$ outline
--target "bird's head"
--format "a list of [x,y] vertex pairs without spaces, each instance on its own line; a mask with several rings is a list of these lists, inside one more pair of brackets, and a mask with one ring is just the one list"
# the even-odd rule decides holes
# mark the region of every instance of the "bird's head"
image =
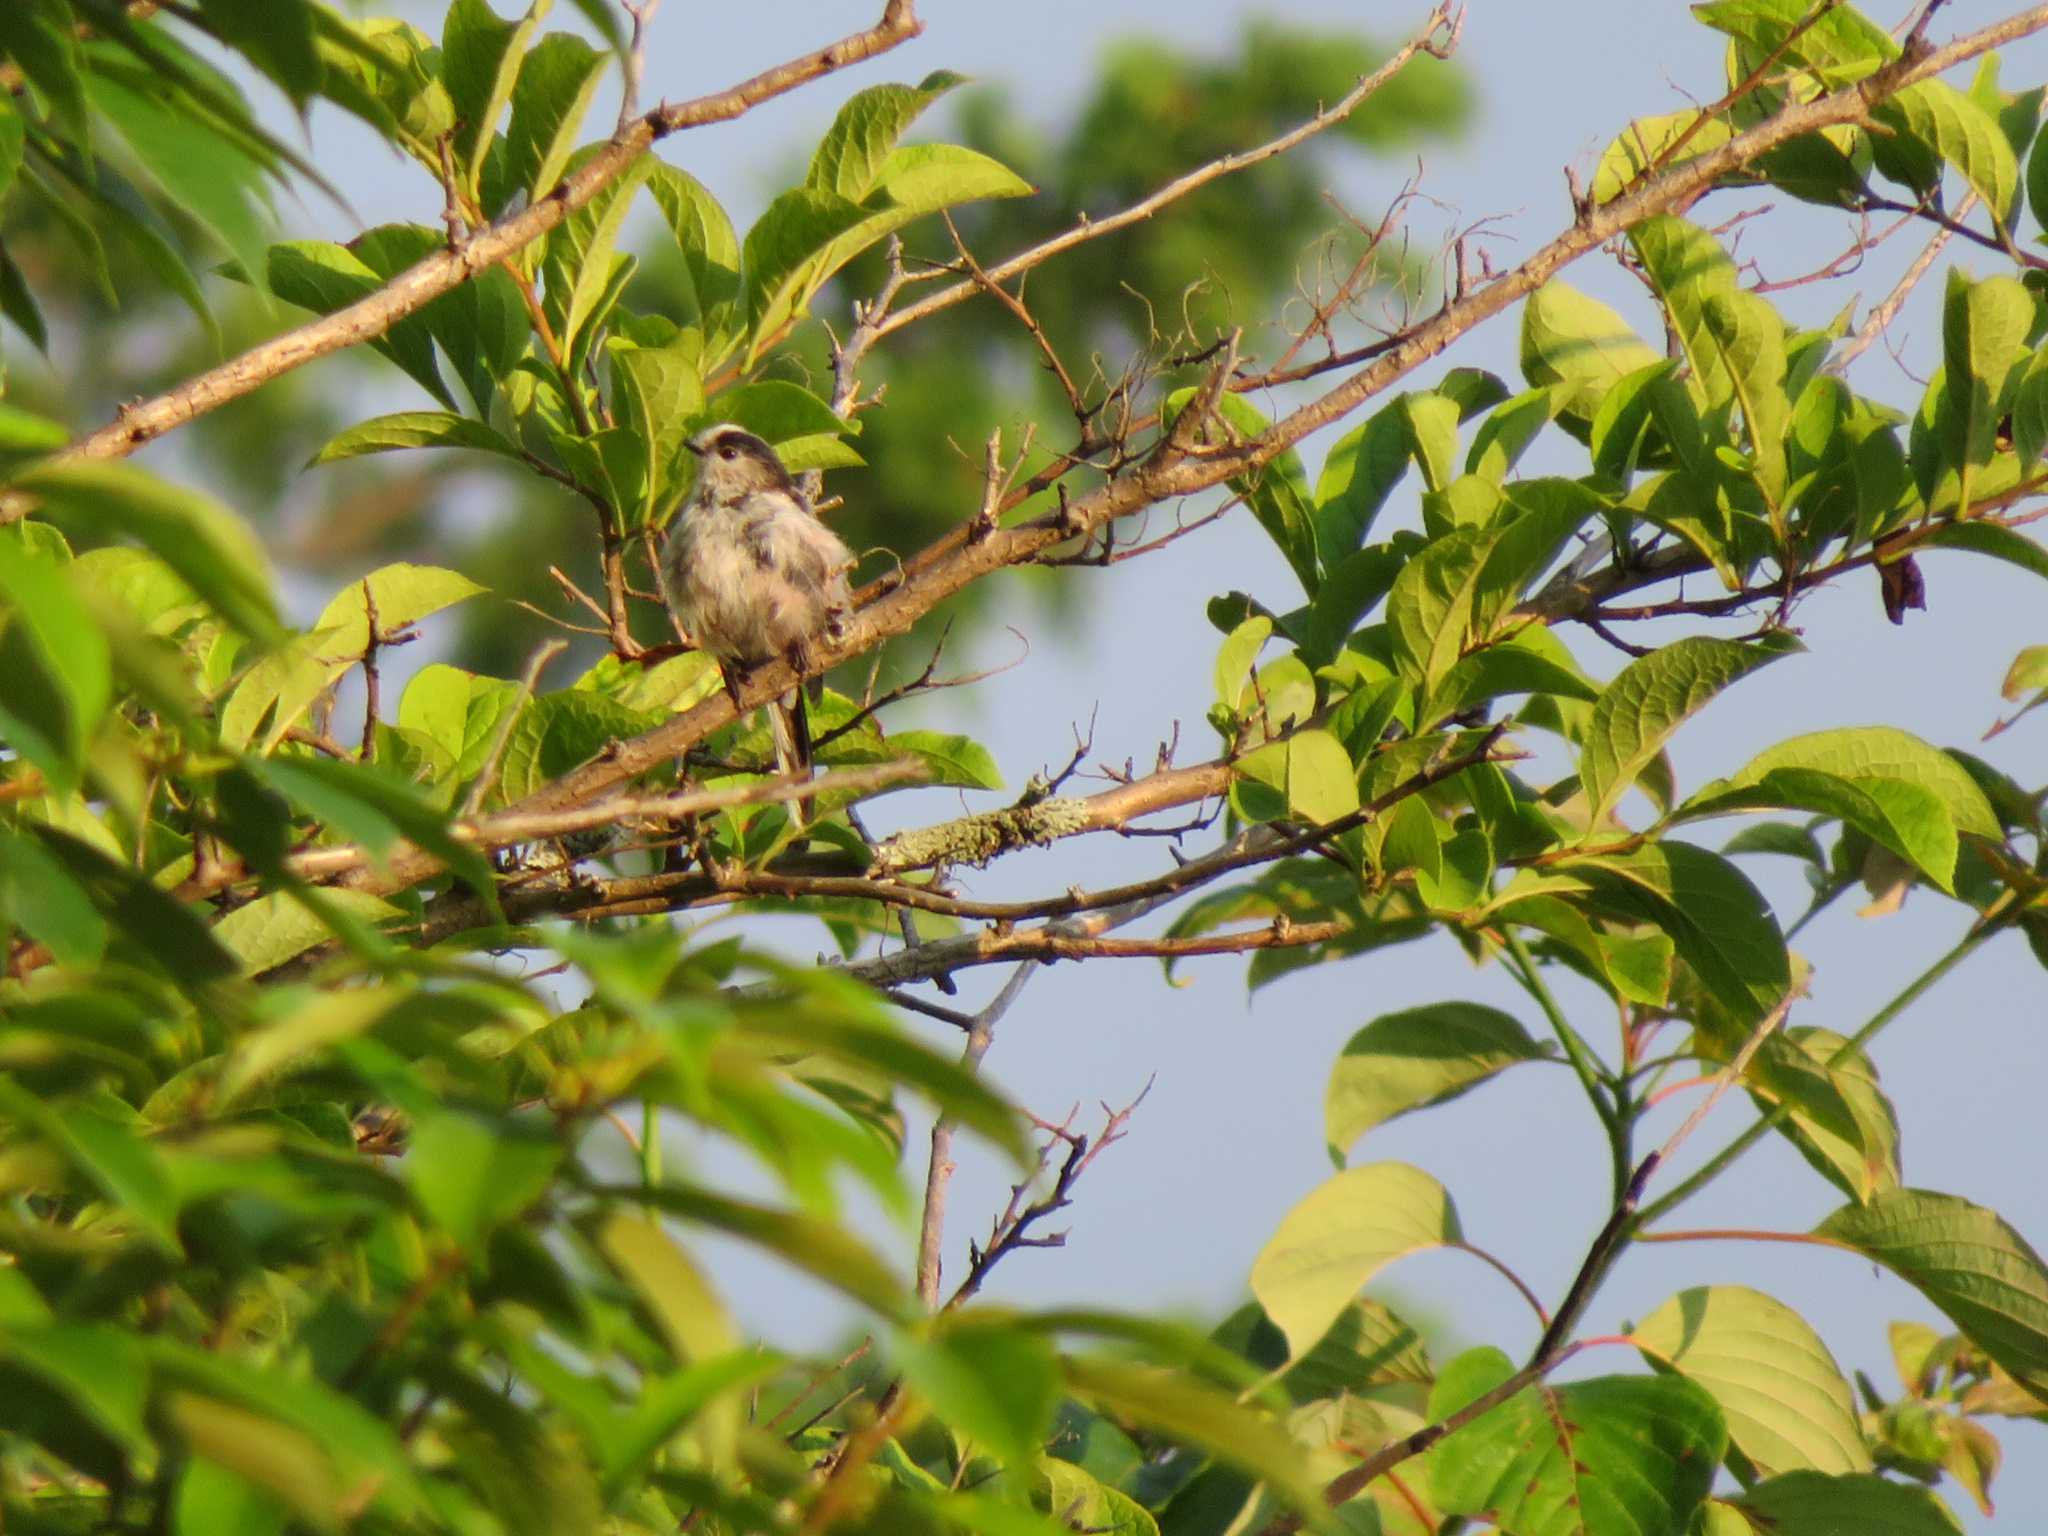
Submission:
[[794,483],[771,446],[761,438],[736,425],[724,422],[705,429],[689,440],[688,447],[699,458],[697,500],[717,505],[730,505],[755,492],[778,491],[794,493]]

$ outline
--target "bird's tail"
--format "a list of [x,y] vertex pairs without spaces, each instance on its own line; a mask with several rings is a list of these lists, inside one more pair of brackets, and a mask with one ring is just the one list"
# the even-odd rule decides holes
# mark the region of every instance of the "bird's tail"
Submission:
[[[778,771],[800,781],[808,781],[812,775],[812,745],[805,694],[800,687],[769,704],[768,713]],[[795,801],[798,826],[808,825],[814,817],[815,796],[805,796]]]

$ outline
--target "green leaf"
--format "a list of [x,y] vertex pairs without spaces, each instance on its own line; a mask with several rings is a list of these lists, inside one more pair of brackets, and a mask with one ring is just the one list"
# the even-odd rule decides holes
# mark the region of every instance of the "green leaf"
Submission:
[[1003,783],[1001,772],[987,748],[966,736],[933,731],[902,731],[884,738],[878,760],[910,756],[922,761],[932,773],[927,783],[981,789],[1000,789]]
[[1609,145],[1596,166],[1589,192],[1594,204],[1609,202],[1654,168],[1667,171],[1724,145],[1737,131],[1725,116],[1711,116],[1701,109],[1689,109],[1680,112],[1636,119]]
[[149,1340],[150,1366],[158,1388],[155,1404],[176,1446],[214,1461],[269,1491],[314,1529],[336,1530],[356,1521],[424,1521],[428,1509],[420,1481],[394,1431],[367,1409],[304,1371],[288,1373],[250,1360],[221,1356],[160,1337]]
[[493,1227],[515,1220],[547,1193],[564,1154],[563,1143],[544,1126],[488,1118],[445,1109],[415,1120],[405,1166],[412,1188],[428,1216],[454,1239],[472,1261],[481,1261],[484,1241]]
[[[1151,1511],[1117,1488],[1100,1481],[1081,1468],[1066,1461],[1049,1457],[1037,1457],[1031,1495],[1034,1507],[1054,1518],[1041,1530],[1083,1530],[1108,1536],[1158,1536],[1160,1526]],[[1009,1465],[1028,1465],[1033,1459],[1027,1456]]]
[[1007,1319],[985,1312],[943,1314],[924,1335],[903,1339],[895,1354],[907,1380],[954,1432],[968,1436],[1007,1466],[1026,1466],[1035,1459],[1050,1430],[1061,1393],[1060,1373],[1052,1342],[1041,1333],[1011,1325]]
[[888,84],[863,89],[847,100],[814,153],[806,178],[806,185],[856,203],[864,201],[875,188],[902,132],[936,99],[964,82],[962,76],[942,71],[931,75],[917,87]]
[[1491,1007],[1468,1002],[1445,1002],[1383,1015],[1360,1029],[1345,1045],[1332,1071],[1325,1097],[1325,1135],[1336,1159],[1365,1132],[1394,1117],[1456,1098],[1515,1063],[1545,1059],[1549,1054],[1512,1016]]
[[1254,1262],[1251,1278],[1253,1294],[1287,1339],[1291,1358],[1306,1356],[1373,1275],[1398,1258],[1428,1248],[1462,1242],[1456,1210],[1443,1186],[1422,1170],[1400,1162],[1381,1162],[1343,1171],[1321,1185],[1289,1212]]
[[54,785],[74,785],[87,749],[112,701],[112,663],[106,638],[75,587],[65,566],[13,537],[0,537],[0,620],[7,628],[1,645],[12,660],[0,677],[0,714],[8,718],[10,744],[39,762]]
[[137,539],[180,576],[230,624],[255,640],[268,643],[282,637],[263,549],[245,524],[222,506],[202,494],[171,485],[129,465],[82,463],[39,465],[18,476],[12,484],[42,501],[45,515],[62,522],[71,517],[100,534],[125,535]]
[[1780,508],[1788,484],[1784,446],[1791,424],[1784,323],[1767,301],[1740,288],[1733,262],[1711,234],[1685,220],[1660,215],[1631,230],[1630,239],[1668,311],[1692,364],[1691,387],[1704,412],[1734,402],[1741,410],[1753,474],[1768,507]]
[[143,1133],[143,1126],[126,1104],[113,1104],[125,1121],[102,1112],[99,1105],[48,1105],[9,1077],[0,1077],[0,1103],[10,1120],[36,1133],[95,1191],[143,1231],[164,1253],[181,1253],[177,1232],[178,1201],[175,1186],[160,1156]]
[[555,692],[538,699],[517,718],[502,758],[498,792],[505,802],[516,801],[595,756],[608,742],[628,740],[658,725],[665,715],[631,709],[599,694],[576,690]]
[[[1706,1390],[1683,1378],[1610,1376],[1558,1387],[1538,1382],[1441,1441],[1429,1456],[1430,1487],[1441,1510],[1453,1514],[1485,1514],[1516,1536],[1679,1536],[1706,1496],[1728,1437],[1720,1412]],[[1446,1365],[1430,1397],[1428,1417],[1441,1420],[1513,1375],[1507,1356],[1488,1346],[1470,1351]]]
[[616,1207],[603,1216],[592,1236],[608,1261],[634,1289],[654,1319],[675,1361],[685,1367],[727,1356],[740,1346],[742,1338],[697,1265],[655,1220]]
[[1758,1484],[1726,1506],[1740,1513],[1745,1523],[1741,1536],[1835,1536],[1844,1531],[1880,1533],[1884,1536],[1962,1536],[1963,1527],[1943,1501],[1928,1489],[1870,1473],[1829,1476],[1815,1471],[1794,1471]]
[[[1899,1128],[1895,1111],[1881,1088],[1875,1068],[1861,1051],[1844,1054],[1846,1038],[1822,1028],[1798,1027],[1781,1031],[1765,1042],[1744,1074],[1745,1086],[1762,1109],[1788,1104],[1789,1116],[1779,1129],[1811,1166],[1853,1199],[1862,1202],[1900,1187]],[[1729,1059],[1741,1041],[1719,1033],[1702,1039],[1712,1059]]]
[[1316,547],[1327,569],[1359,549],[1380,508],[1407,471],[1410,455],[1407,429],[1398,401],[1377,412],[1344,436],[1329,450],[1315,488],[1313,521]]
[[1794,1310],[1760,1292],[1741,1286],[1711,1286],[1681,1290],[1636,1326],[1628,1336],[1644,1355],[1704,1387],[1721,1407],[1732,1443],[1762,1478],[1797,1469],[1833,1474],[1871,1471],[1872,1463],[1848,1383],[1818,1335]]
[[1693,6],[1693,14],[1706,25],[1748,44],[1756,55],[1783,55],[1812,71],[1831,89],[1856,82],[1899,56],[1898,43],[1850,5],[1832,6],[1815,15],[1811,0],[1714,0]]
[[[395,237],[388,227],[367,232],[348,248],[317,240],[285,242],[269,247],[266,269],[269,285],[278,298],[321,315],[331,314],[379,289],[387,278],[408,262],[386,258]],[[401,320],[370,345],[387,358],[451,411],[456,405],[436,362],[433,336],[421,314]]]
[[2015,530],[1984,522],[1969,521],[1945,523],[1935,529],[1923,542],[1928,546],[1959,549],[1995,558],[2048,579],[2048,551],[2032,539]]
[[1733,642],[1705,636],[1687,636],[1633,661],[1604,689],[1594,705],[1582,745],[1581,776],[1591,828],[1600,828],[1626,789],[1660,753],[1673,731],[1730,683],[1787,653],[1787,648]]
[[1250,686],[1258,655],[1273,634],[1274,626],[1271,619],[1263,615],[1255,615],[1234,628],[1219,651],[1214,674],[1217,701],[1234,715],[1239,709]]
[[741,292],[741,259],[739,242],[728,215],[706,189],[685,171],[660,163],[651,171],[646,185],[678,245],[693,290],[680,319],[705,326],[707,365],[724,358],[735,338],[728,335],[724,321]]
[[551,0],[534,0],[520,22],[505,22],[485,0],[453,0],[445,19],[442,38],[441,76],[456,112],[455,161],[466,189],[473,195],[479,191],[484,160],[492,142],[499,117],[512,97],[526,54],[529,38],[551,5]]
[[0,52],[9,55],[36,89],[46,97],[66,136],[89,153],[91,142],[78,35],[65,12],[55,7],[0,6]]
[[85,892],[95,909],[104,916],[117,943],[147,957],[180,985],[198,991],[237,972],[235,959],[216,942],[205,923],[190,909],[129,867],[110,858],[105,852],[55,827],[37,825],[31,830],[73,883]]
[[1623,855],[1597,854],[1574,857],[1556,866],[1560,871],[1596,878],[1599,894],[1627,913],[1668,933],[1680,956],[1716,998],[1745,1029],[1779,1002],[1790,984],[1790,966],[1784,939],[1761,893],[1731,863],[1706,850],[1672,839],[1663,839]]
[[1816,1237],[1857,1251],[1906,1280],[1953,1321],[1980,1349],[2038,1397],[2048,1393],[2048,1271],[2026,1240],[1993,1212],[1955,1196],[1916,1190],[1896,1190],[1836,1211],[1813,1230]]
[[[0,1335],[0,1362],[33,1381],[40,1395],[68,1404],[130,1457],[150,1456],[152,1443],[145,1417],[149,1381],[146,1360],[136,1341],[116,1325],[67,1322],[16,1326],[12,1322]],[[32,1422],[44,1416],[34,1412]]]
[[120,131],[142,168],[160,186],[168,201],[214,233],[254,282],[263,271],[268,218],[264,163],[252,157],[237,134],[224,132],[159,79],[99,69],[87,77],[86,90],[92,105]]
[[[270,892],[233,910],[214,925],[214,937],[237,957],[246,976],[257,976],[337,936],[327,917],[292,892]],[[374,924],[402,916],[401,911],[382,899],[362,892],[338,889],[321,892],[320,898],[360,921]]]
[[[1305,473],[1298,455],[1290,448],[1253,472],[1232,478],[1229,483],[1273,541],[1310,597],[1314,598],[1321,579],[1317,545],[1317,512],[1309,496]],[[1201,423],[1187,440],[1199,443],[1244,441],[1260,437],[1270,429],[1271,422],[1242,396],[1226,393],[1217,400],[1214,420]],[[1168,430],[1179,430],[1180,415],[1201,391],[1189,387],[1174,391],[1166,403],[1164,418]]]
[[1033,188],[997,162],[972,150],[946,145],[923,145],[893,150],[878,175],[873,190],[860,203],[813,185],[790,190],[774,200],[746,235],[742,253],[750,331],[749,366],[807,312],[810,300],[835,272],[863,250],[922,215],[983,198],[1024,196]]
[[343,431],[324,445],[310,463],[319,465],[370,454],[414,448],[467,448],[490,452],[524,463],[526,458],[519,446],[482,421],[444,411],[410,411],[376,417]]
[[1507,476],[1542,429],[1551,423],[1576,393],[1576,386],[1570,383],[1537,387],[1507,400],[1487,416],[1474,435],[1466,460],[1466,472],[1497,484],[1505,484]]
[[301,110],[322,86],[324,71],[315,43],[312,8],[296,0],[200,0],[200,10],[228,43],[237,48],[283,88]]
[[1289,811],[1297,818],[1312,825],[1332,822],[1359,809],[1357,772],[1349,755],[1335,736],[1322,729],[1299,729],[1287,739],[1287,795]]
[[503,175],[509,189],[523,189],[531,201],[539,201],[559,180],[575,145],[578,129],[604,70],[607,59],[574,34],[550,33],[531,49],[521,67],[510,98],[511,112],[505,135]]
[[1630,375],[1663,359],[1643,341],[1615,310],[1555,280],[1534,293],[1525,304],[1519,344],[1522,371],[1532,386],[1566,386],[1559,414],[1589,424],[1604,394]]
[[[94,967],[105,957],[109,938],[108,925],[84,889],[34,835],[0,825],[0,917],[46,946],[61,966]],[[18,732],[12,732],[9,743],[19,752],[26,746]]]
[[1950,467],[1957,469],[1989,465],[1995,453],[2009,374],[2026,359],[2026,341],[2035,316],[2032,294],[2015,278],[2003,275],[1972,283],[1959,268],[1950,268],[1943,310],[1943,378],[1945,441]]
[[686,445],[692,426],[704,415],[703,386],[695,360],[684,346],[634,347],[614,339],[610,350],[615,412],[645,446],[645,494],[639,507],[626,507],[627,527],[644,526],[680,496],[688,454]]
[[811,391],[785,380],[762,380],[720,392],[699,425],[713,421],[734,423],[748,429],[775,447],[811,435],[839,435],[852,429],[848,422],[834,413],[829,404]]
[[1483,529],[1462,528],[1436,538],[1401,569],[1387,598],[1387,622],[1395,643],[1395,653],[1403,674],[1421,685],[1425,693],[1435,690],[1460,659],[1473,624],[1473,608],[1489,543]]
[[1843,819],[1912,861],[1940,888],[1951,891],[1959,830],[1994,840],[2002,835],[1997,816],[1970,774],[1951,756],[1893,727],[1864,727],[1814,733],[1792,739],[1764,751],[1731,779],[1707,785],[1676,814],[1689,817],[1762,806],[1809,810]]
[[1815,769],[1853,780],[1871,779],[1903,781],[1924,789],[1941,802],[1961,831],[1994,840],[2002,835],[1998,819],[1975,780],[1954,756],[1894,727],[1874,726],[1824,731],[1791,738],[1759,754],[1736,776],[1735,783],[1748,782],[1781,768]]
[[1894,94],[1872,108],[1872,116],[1876,124],[1919,141],[1953,167],[1978,192],[2001,225],[2009,225],[2016,210],[2020,179],[2016,155],[1995,118],[1963,92],[1943,80],[1929,79]]

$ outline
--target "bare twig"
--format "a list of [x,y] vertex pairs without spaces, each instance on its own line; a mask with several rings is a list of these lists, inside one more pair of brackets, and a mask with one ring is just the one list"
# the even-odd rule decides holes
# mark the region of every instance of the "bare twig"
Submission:
[[[947,1193],[955,1166],[950,1156],[956,1125],[951,1115],[940,1114],[933,1123],[914,1277],[919,1297],[928,1309],[937,1308]],[[1034,959],[1020,963],[995,998],[970,1020],[961,1059],[964,1070],[975,1074],[993,1042],[995,1026],[1014,1004],[1040,966]]]
[[1027,1204],[1023,1200],[1030,1186],[1028,1181],[1014,1185],[1005,1210],[993,1221],[988,1242],[971,1247],[968,1272],[945,1304],[951,1310],[977,1294],[995,1265],[1012,1252],[1025,1247],[1058,1247],[1064,1245],[1065,1233],[1035,1236],[1032,1228],[1071,1204],[1072,1188],[1098,1155],[1123,1137],[1130,1118],[1149,1093],[1152,1085],[1149,1080],[1134,1100],[1115,1112],[1103,1104],[1104,1128],[1092,1139],[1071,1131],[1072,1114],[1064,1124],[1037,1123],[1049,1138],[1039,1153],[1041,1170],[1055,1145],[1065,1144],[1067,1150],[1051,1191]]
[[[1825,372],[1844,377],[1849,366],[1883,334],[1954,235],[1952,229],[1938,228],[1883,301],[1871,310],[1853,338],[1826,364]],[[1958,204],[1957,217],[1965,217],[1978,197],[1974,189]]]

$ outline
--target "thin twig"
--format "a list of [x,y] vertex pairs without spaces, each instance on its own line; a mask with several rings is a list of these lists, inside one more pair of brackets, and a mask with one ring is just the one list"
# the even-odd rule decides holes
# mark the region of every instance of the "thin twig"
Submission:
[[[952,1116],[941,1113],[931,1129],[930,1148],[914,1275],[919,1298],[929,1311],[938,1305],[947,1191],[955,1166],[950,1155],[956,1126]],[[970,1020],[960,1063],[966,1072],[975,1075],[993,1042],[995,1026],[1015,1003],[1039,968],[1038,961],[1028,960],[1020,963],[994,999]]]

